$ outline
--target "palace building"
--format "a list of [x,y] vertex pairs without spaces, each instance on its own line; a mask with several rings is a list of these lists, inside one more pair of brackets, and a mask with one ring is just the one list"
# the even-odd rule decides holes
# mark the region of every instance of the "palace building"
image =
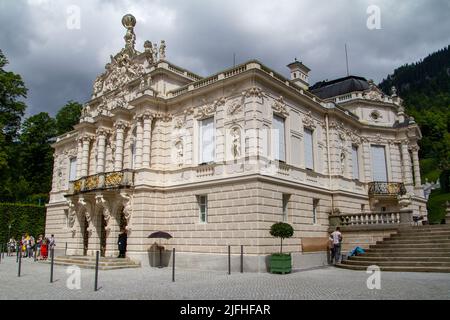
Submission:
[[321,265],[326,261],[323,245],[335,220],[344,225],[409,224],[415,216],[426,216],[426,204],[421,183],[417,141],[421,139],[420,127],[406,113],[394,87],[390,96],[380,91],[372,81],[355,76],[309,85],[309,68],[299,61],[289,64],[290,78],[286,78],[255,59],[204,78],[166,60],[166,44],[162,40],[159,47],[147,40],[141,53],[135,47],[135,18],[130,14],[121,19],[126,31],[124,48],[114,56],[94,82],[92,97],[84,106],[80,121],[73,131],[58,137],[55,143],[53,181],[46,221],[46,234],[54,234],[60,245],[67,242],[67,255],[92,256],[99,250],[104,257],[118,257],[117,238],[122,227],[128,231],[127,257],[151,266],[152,246],[156,240],[147,238],[153,231],[169,232],[174,238],[161,241],[167,251],[176,248],[177,265],[196,268],[226,269],[228,246],[232,245],[233,265],[239,262],[240,245],[244,245],[246,270],[264,271],[268,255],[279,251],[279,240],[270,236],[269,231],[273,222],[286,221],[294,227],[294,237],[284,240],[283,251],[292,253],[294,267]]

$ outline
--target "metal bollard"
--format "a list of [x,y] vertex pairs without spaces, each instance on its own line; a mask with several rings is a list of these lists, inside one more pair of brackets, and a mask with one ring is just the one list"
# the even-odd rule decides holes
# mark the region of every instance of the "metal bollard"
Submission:
[[172,282],[175,282],[175,248],[173,248],[173,257],[172,272]]
[[243,273],[243,247],[245,246],[241,245],[241,255],[240,264],[241,268],[240,272]]
[[19,245],[17,246],[16,255],[16,263],[18,263],[19,257]]
[[21,266],[22,256],[20,253],[19,257],[18,266],[18,277],[22,276],[21,275]]
[[65,244],[65,256],[67,256],[67,241]]
[[1,244],[1,248],[0,251],[1,249],[0,254],[0,264],[2,260],[3,250],[3,244]]
[[97,251],[96,252],[96,259],[95,274],[95,278],[94,291],[98,291],[98,276],[99,260],[99,253],[101,252]]
[[229,244],[228,249],[228,273],[230,276],[231,272],[231,247]]
[[51,259],[50,276],[50,283],[53,283],[54,266],[54,249],[51,249]]

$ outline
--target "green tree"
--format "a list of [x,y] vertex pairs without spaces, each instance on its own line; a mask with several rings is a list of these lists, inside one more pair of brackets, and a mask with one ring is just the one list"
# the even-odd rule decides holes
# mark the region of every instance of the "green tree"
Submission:
[[282,249],[283,241],[284,239],[292,237],[294,233],[294,229],[291,225],[287,223],[280,222],[275,224],[271,226],[270,233],[273,237],[281,238],[280,253],[281,255],[282,253]]
[[16,180],[16,173],[20,171],[20,167],[18,163],[18,143],[17,138],[20,129],[21,119],[23,117],[26,107],[25,103],[19,100],[26,98],[27,90],[20,75],[5,70],[8,61],[0,49],[0,182],[0,201],[15,201],[15,188],[14,184]]
[[29,195],[44,193],[48,193],[51,189],[51,185],[53,162],[53,150],[51,146],[52,138],[56,137],[56,121],[44,112],[30,117],[24,121],[22,132],[20,136],[21,149],[22,173],[26,181],[29,185]]
[[21,99],[26,98],[27,90],[21,77],[21,76],[12,72],[7,72],[4,68],[8,63],[8,61],[0,49],[0,127],[4,136],[6,143],[10,142],[17,137],[20,128],[21,118],[23,117],[26,107],[25,102],[18,100]]
[[73,126],[78,123],[81,115],[82,105],[79,103],[71,100],[64,106],[60,109],[56,115],[56,119],[57,135],[60,135],[73,130]]

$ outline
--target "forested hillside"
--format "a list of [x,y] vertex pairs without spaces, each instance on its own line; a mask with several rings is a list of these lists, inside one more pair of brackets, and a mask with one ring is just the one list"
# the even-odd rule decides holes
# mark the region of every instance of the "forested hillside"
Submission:
[[[450,200],[450,80],[450,44],[449,46],[430,55],[418,62],[401,66],[379,84],[380,88],[386,93],[390,93],[391,87],[395,85],[399,94],[404,100],[407,113],[414,117],[421,128],[423,138],[420,144],[421,150],[420,154],[423,180],[435,181],[440,178],[441,190],[433,192],[429,206],[432,212],[431,218],[438,222],[444,213],[442,205],[445,201]],[[436,203],[436,198],[441,200]]]

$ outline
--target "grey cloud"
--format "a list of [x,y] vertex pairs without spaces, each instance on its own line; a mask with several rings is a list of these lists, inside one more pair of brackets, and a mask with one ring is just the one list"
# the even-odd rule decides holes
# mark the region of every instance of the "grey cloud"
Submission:
[[[171,1],[39,0],[23,1],[1,1],[0,6],[0,47],[6,54],[11,63],[9,69],[21,74],[30,90],[27,102],[29,106],[28,115],[47,110],[53,115],[69,98],[84,102],[88,100],[95,77],[102,72],[110,54],[116,53],[123,45],[124,30],[120,21],[122,16],[129,12],[135,15],[138,21],[136,28],[138,50],[142,48],[143,42],[148,39],[154,42],[165,38],[168,46],[168,60],[202,75],[207,75],[231,66],[233,62],[233,53],[237,54],[237,63],[256,58],[277,71],[288,75],[286,65],[296,57],[311,68],[311,82],[345,76],[344,44],[348,43],[351,73],[379,81],[399,65],[417,60],[450,43],[449,2],[445,0],[387,1],[353,1],[349,0],[323,1],[312,0],[302,1],[245,1],[231,0],[227,1],[175,0]],[[66,28],[67,6],[77,4],[81,10],[81,30],[70,30]],[[367,15],[366,10],[373,3],[381,8],[381,30],[368,30],[366,26]]]

